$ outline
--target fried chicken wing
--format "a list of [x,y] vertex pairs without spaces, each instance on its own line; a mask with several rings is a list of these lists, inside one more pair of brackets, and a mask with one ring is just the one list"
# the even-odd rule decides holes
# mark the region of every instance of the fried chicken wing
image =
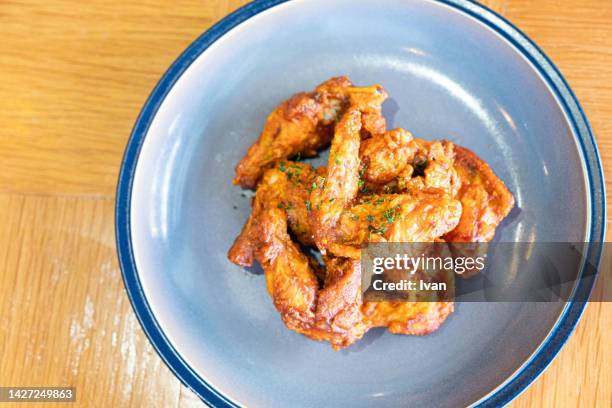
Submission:
[[320,188],[315,188],[311,194],[311,203],[314,207],[310,219],[316,245],[324,255],[330,246],[336,244],[335,227],[342,213],[356,198],[359,187],[359,172],[360,162],[359,151],[362,138],[384,130],[385,122],[373,118],[382,118],[381,111],[381,105],[387,95],[383,88],[378,85],[364,88],[349,88],[349,100],[350,106],[342,116],[336,127],[330,150],[326,176],[318,179],[316,184]]
[[437,141],[431,142],[420,139],[413,139],[409,133],[401,129],[396,129],[386,134],[382,137],[374,137],[363,142],[361,152],[362,164],[360,185],[363,192],[386,193],[400,193],[408,191],[426,191],[455,196],[460,186],[460,181],[454,166],[454,144],[447,141]]
[[455,151],[455,147],[453,143],[445,141],[439,141],[431,142],[420,139],[413,139],[414,153],[410,163],[398,179],[398,187],[400,191],[409,190],[432,191],[440,191],[451,196],[455,196],[460,186],[460,181],[454,167]]
[[[473,255],[469,247],[458,245],[467,242],[486,242],[492,239],[498,225],[514,206],[513,196],[487,165],[470,151],[447,141],[428,141],[413,138],[409,132],[400,128],[387,131],[381,107],[388,95],[381,86],[354,87],[348,77],[336,77],[324,82],[311,92],[297,94],[279,105],[269,116],[259,138],[236,167],[234,183],[246,188],[257,188],[250,217],[228,253],[228,258],[237,265],[250,266],[255,261],[260,263],[265,273],[266,285],[274,304],[286,326],[313,339],[327,341],[336,349],[348,346],[360,338],[372,327],[387,327],[391,333],[421,335],[437,330],[454,309],[450,294],[454,288],[454,273],[449,269],[421,269],[410,272],[409,280],[445,283],[451,292],[442,289],[415,293],[407,290],[402,295],[407,301],[371,297],[370,286],[362,296],[361,267],[362,248],[369,243],[383,243],[387,245],[415,244],[418,251],[444,251],[444,256]],[[307,164],[288,160],[297,155],[310,156],[331,143],[328,165],[317,169]],[[398,268],[384,273],[393,282],[402,282],[408,273]],[[303,251],[301,245],[319,251],[323,257],[324,266]]]
[[236,265],[245,266],[252,266],[255,257],[255,253],[261,244],[258,227],[265,212],[268,208],[268,202],[280,203],[285,191],[276,187],[287,178],[282,172],[274,170],[270,170],[265,176],[257,191],[252,203],[252,210],[250,215],[241,232],[234,242],[228,253],[228,259]]
[[349,97],[349,105],[360,110],[361,114],[361,119],[362,125],[361,134],[364,139],[373,136],[383,134],[386,130],[386,121],[382,113],[382,104],[387,99],[388,95],[382,86],[378,85],[360,88],[356,87],[350,87],[346,89]]
[[251,266],[253,262],[255,246],[258,232],[256,227],[263,203],[263,198],[257,199],[258,195],[268,200],[274,200],[279,208],[284,209],[287,214],[289,228],[291,232],[302,245],[310,246],[314,245],[314,240],[308,217],[308,212],[310,208],[310,192],[317,173],[310,165],[288,161],[283,161],[276,167],[266,171],[258,187],[251,214],[237,239],[229,252],[229,259],[234,263],[241,266]]
[[455,145],[455,162],[454,166],[458,174],[461,187],[457,195],[463,206],[463,210],[460,221],[457,227],[445,235],[444,239],[455,242],[487,242],[493,238],[496,228],[514,206],[514,198],[503,183],[493,172],[488,165],[472,152],[465,148]]
[[273,166],[278,161],[292,157],[298,154],[305,157],[315,155],[318,150],[328,145],[333,135],[334,125],[348,105],[359,107],[364,125],[363,131],[370,135],[384,132],[385,120],[381,113],[381,106],[387,95],[382,86],[354,87],[348,77],[336,77],[322,83],[313,92],[296,94],[279,105],[268,117],[263,130],[257,142],[253,144],[236,168],[234,183],[246,188],[254,188],[266,168]]
[[360,148],[360,155],[362,162],[362,175],[363,179],[369,182],[379,184],[385,184],[390,182],[397,177],[406,167],[409,161],[415,155],[413,140],[411,133],[403,129],[398,128],[363,141]]
[[[448,196],[441,197],[431,194],[418,194],[416,198],[408,195],[399,195],[389,201],[390,207],[395,212],[385,211],[385,219],[390,225],[385,233],[387,241],[398,243],[416,243],[421,247],[425,243],[439,241],[438,237],[451,230],[458,224],[461,213],[461,204]],[[397,334],[424,335],[435,331],[454,310],[453,302],[449,300],[449,291],[422,299],[423,293],[411,292],[411,300],[393,301],[385,300],[364,302],[362,310],[367,327],[387,327],[389,332]],[[451,270],[440,269],[435,271],[420,271],[409,279],[433,282],[444,282],[449,290],[454,287],[454,276]],[[448,249],[438,244],[430,246],[433,250]],[[398,217],[397,221],[389,223],[389,217]],[[402,271],[403,276],[407,273]]]
[[305,335],[313,340],[328,341],[335,350],[346,347],[362,337],[367,330],[361,310],[361,274],[359,261],[336,258],[327,260],[325,267],[326,276],[323,287],[319,288],[315,277],[315,273],[309,260],[291,243],[281,239],[278,244],[285,245],[267,253],[274,255],[269,264],[264,257],[261,262],[266,275],[267,287],[276,307],[287,327]]
[[[385,220],[388,226],[385,235],[386,240],[390,242],[431,242],[454,228],[458,224],[462,210],[461,203],[457,200],[452,199],[448,196],[439,196],[424,194],[405,196],[390,204],[395,206],[385,212]],[[394,223],[392,217],[396,218]]]
[[[503,183],[493,172],[487,164],[471,151],[456,145],[455,150],[456,155],[455,164],[461,187],[457,194],[463,206],[463,211],[458,226],[443,237],[452,243],[450,244],[453,255],[457,257],[474,257],[481,256],[487,252],[487,243],[493,239],[497,226],[508,214],[514,206],[514,198]],[[465,279],[477,274],[479,269],[467,269],[462,275]]]
[[[290,231],[302,245],[309,246],[314,246],[314,239],[308,218],[308,214],[310,209],[310,193],[312,189],[312,185],[316,181],[317,171],[307,164],[288,161],[286,162],[281,162],[277,168],[268,171],[281,171],[285,176],[279,176],[276,181],[276,188],[283,191],[281,198],[280,206],[285,209],[287,213]],[[323,173],[324,169],[318,171],[318,173]]]
[[316,187],[312,192],[310,200],[312,208],[310,220],[315,242],[321,252],[325,253],[329,245],[335,241],[335,227],[343,212],[356,197],[358,189],[358,184],[360,133],[362,127],[361,112],[355,108],[350,108],[342,117],[336,127],[335,134],[332,142],[326,176],[317,178]]
[[335,229],[336,243],[342,245],[333,245],[329,249],[334,255],[360,259],[362,245],[369,242],[432,242],[439,237],[455,228],[459,221],[462,211],[460,202],[448,196],[441,196],[423,193],[401,194],[375,195],[369,196],[343,213]]
[[266,209],[261,215],[257,229],[260,234],[260,245],[256,252],[256,256],[264,271],[268,291],[285,324],[291,329],[300,332],[305,333],[312,324],[316,303],[316,296],[318,288],[318,281],[307,256],[303,254],[287,233],[287,225],[286,214],[283,210],[266,205]]
[[325,264],[327,274],[323,289],[319,291],[315,316],[315,324],[316,330],[311,331],[311,338],[318,334],[320,339],[329,341],[334,348],[346,347],[362,337],[367,329],[361,310],[362,303],[361,280],[361,269],[359,260],[340,258],[326,258]]
[[251,146],[244,158],[236,165],[236,176],[233,182],[245,188],[254,188],[265,170],[281,160],[289,158],[299,153],[303,156],[312,156],[320,149],[328,145],[333,134],[334,125],[340,114],[348,98],[346,89],[352,85],[351,81],[346,77],[337,77],[320,84],[313,92],[296,94],[279,105],[268,117],[257,142]]
[[251,265],[254,259],[260,263],[265,273],[267,288],[280,315],[287,327],[316,340],[327,340],[335,349],[347,346],[363,336],[366,330],[361,313],[361,294],[360,265],[358,260],[331,258],[327,260],[322,288],[317,277],[321,274],[315,261],[301,252],[288,233],[290,212],[298,208],[288,204],[297,197],[301,198],[304,190],[308,195],[308,190],[300,186],[300,179],[307,179],[315,173],[309,165],[292,163],[296,166],[267,170],[257,190],[251,215],[241,233],[227,255],[232,262],[244,266]]
[[266,173],[264,182],[259,186],[254,200],[252,213],[240,236],[236,240],[229,252],[228,256],[231,261],[240,265],[251,265],[254,258],[260,263],[265,273],[268,290],[286,325],[294,330],[301,331],[310,325],[314,317],[318,281],[309,259],[292,240],[288,233],[287,212],[280,206],[283,190],[279,189],[277,182],[286,178],[285,174],[279,171],[271,170]]

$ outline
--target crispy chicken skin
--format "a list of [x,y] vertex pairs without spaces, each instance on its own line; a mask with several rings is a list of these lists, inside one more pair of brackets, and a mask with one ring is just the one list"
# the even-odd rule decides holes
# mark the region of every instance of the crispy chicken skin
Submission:
[[[454,256],[461,257],[474,257],[485,254],[488,247],[482,243],[492,241],[497,227],[513,208],[515,203],[514,198],[503,183],[493,172],[487,164],[471,151],[459,146],[455,146],[455,168],[461,183],[457,196],[461,201],[463,208],[460,221],[457,227],[445,235],[444,239],[451,241],[450,247]],[[470,269],[463,272],[462,277],[468,278],[478,273],[477,269]]]
[[431,242],[454,228],[459,222],[462,207],[460,202],[447,196],[438,197],[434,195],[421,194],[409,196],[404,195],[399,199],[392,201],[392,206],[397,202],[396,207],[391,207],[397,209],[395,213],[397,220],[389,225],[388,210],[385,215],[388,225],[385,237],[388,242]]
[[269,202],[280,203],[284,192],[276,187],[286,176],[281,172],[272,170],[268,172],[259,185],[255,196],[252,203],[252,210],[250,215],[241,232],[234,242],[228,253],[228,259],[235,264],[241,266],[252,266],[255,257],[255,253],[258,249],[260,245],[260,235],[259,226],[263,217],[269,206]]
[[414,335],[424,335],[429,334],[437,330],[446,319],[454,310],[454,306],[453,302],[416,302],[394,301],[382,301],[378,302],[366,302],[362,308],[365,322],[368,327],[387,327],[388,331],[395,334]]
[[368,134],[383,133],[385,128],[385,120],[381,113],[381,106],[387,95],[381,86],[373,86],[364,88],[354,87],[348,77],[335,77],[321,84],[312,92],[296,94],[279,105],[268,117],[257,142],[251,146],[244,158],[237,165],[234,183],[246,188],[254,188],[266,168],[270,168],[277,162],[299,154],[304,157],[315,155],[319,149],[326,147],[332,138],[335,124],[349,104],[360,108],[364,125],[363,131]]
[[452,142],[444,141],[437,141],[431,142],[420,139],[413,139],[409,132],[400,129],[396,129],[380,137],[374,137],[363,142],[360,154],[362,159],[361,180],[361,190],[379,193],[399,193],[409,191],[426,191],[455,196],[460,188],[460,181],[454,166],[455,146]]
[[461,202],[448,196],[439,196],[432,194],[416,193],[409,194],[370,195],[343,213],[336,229],[336,236],[337,242],[343,244],[330,247],[334,255],[360,259],[362,245],[369,242],[430,242],[455,228],[459,221],[461,214]]
[[344,114],[336,127],[335,135],[332,142],[326,176],[317,178],[316,186],[313,190],[310,198],[312,209],[310,219],[314,235],[315,243],[322,253],[325,253],[329,245],[336,240],[335,235],[335,227],[343,212],[356,197],[358,189],[358,174],[360,163],[359,157],[360,133],[362,127],[361,112],[355,108],[351,108]]
[[303,254],[288,234],[287,212],[280,207],[283,191],[278,189],[278,181],[287,177],[280,171],[269,170],[258,189],[253,204],[253,209],[250,217],[228,254],[230,261],[240,265],[251,265],[254,258],[260,263],[265,273],[268,290],[286,325],[295,330],[299,330],[307,325],[313,319],[318,281],[307,256]]
[[356,87],[347,88],[350,106],[358,109],[361,113],[361,119],[362,125],[361,134],[364,139],[377,135],[383,134],[386,130],[386,121],[382,113],[382,104],[387,99],[388,95],[382,86],[378,85],[371,86],[362,88]]
[[[317,171],[307,164],[303,163],[289,161],[282,162],[276,167],[266,172],[277,172],[275,189],[282,191],[280,199],[279,207],[285,209],[287,213],[290,231],[302,245],[311,246],[315,245],[311,227],[308,218],[308,213],[310,206],[310,193],[312,186],[316,179]],[[278,174],[279,171],[282,175]]]
[[259,229],[260,235],[260,245],[256,252],[257,259],[261,264],[265,274],[267,287],[276,308],[286,326],[315,340],[324,340],[329,342],[334,349],[345,347],[362,337],[366,330],[361,311],[361,293],[360,266],[358,261],[335,259],[329,261],[326,265],[327,275],[323,288],[320,289],[311,260],[299,250],[287,233],[286,213],[278,208],[273,208],[274,201],[269,201],[260,219]]
[[[361,282],[361,248],[369,243],[423,243],[423,248],[433,248],[432,242],[443,242],[442,250],[458,255],[467,255],[468,248],[459,249],[452,246],[457,242],[486,242],[491,240],[498,225],[514,206],[514,198],[502,182],[484,162],[469,150],[447,141],[425,141],[400,128],[387,131],[381,108],[388,95],[381,86],[354,87],[348,77],[336,77],[324,82],[310,93],[299,93],[279,105],[269,116],[259,138],[236,167],[235,184],[256,190],[250,216],[228,253],[228,258],[237,265],[250,266],[255,260],[261,264],[273,303],[287,327],[310,338],[329,342],[335,350],[348,346],[362,337],[369,328],[384,327],[396,334],[425,335],[438,329],[454,308],[448,292],[428,294],[426,299],[410,292],[408,301],[363,300]],[[308,164],[289,160],[297,155],[310,156],[331,143],[328,165],[315,169]],[[413,278],[445,283],[454,289],[454,273],[448,270],[429,271],[419,270]],[[323,265],[303,252],[302,247],[309,247],[323,254]],[[389,271],[391,280],[401,280],[403,271]]]
[[335,349],[348,346],[363,336],[367,330],[361,310],[362,302],[360,261],[342,258],[326,258],[325,264],[327,273],[323,289],[319,291],[315,316],[315,330],[311,331],[309,337],[329,341]]
[[515,203],[514,198],[505,185],[493,172],[488,165],[472,152],[465,148],[455,145],[455,168],[458,174],[461,187],[457,195],[463,206],[463,210],[459,224],[456,228],[444,236],[447,241],[460,242],[487,242],[493,238],[496,228],[512,209]]
[[366,181],[377,184],[386,184],[396,178],[406,167],[409,161],[415,154],[412,134],[404,129],[399,128],[378,135],[363,141],[360,148],[360,156],[362,161],[363,171],[363,177]]
[[259,220],[258,228],[260,243],[255,253],[264,271],[268,291],[285,324],[291,329],[303,333],[311,326],[314,314],[318,281],[308,258],[291,239],[287,231],[287,217],[285,212],[278,208],[273,208],[274,200],[266,204]]
[[447,141],[437,141],[431,142],[419,139],[414,139],[412,143],[414,151],[414,155],[411,159],[410,163],[398,179],[398,189],[401,191],[407,190],[438,191],[455,197],[460,187],[460,181],[454,167],[455,157],[455,145]]
[[[388,196],[386,209],[381,220],[374,216],[374,226],[377,233],[383,232],[384,240],[397,243],[404,242],[423,243],[437,241],[440,236],[456,227],[461,215],[461,203],[447,196],[438,197],[433,194],[419,193],[415,195],[405,194]],[[446,298],[437,298],[415,301],[370,301],[363,304],[362,310],[367,327],[387,327],[389,332],[397,334],[422,335],[428,334],[436,330],[453,310],[453,301],[440,301]],[[441,276],[435,276],[437,282],[446,282],[450,289],[453,281],[452,271],[440,271]],[[369,206],[382,200],[379,198],[364,205]],[[389,217],[397,217],[391,224]],[[419,278],[424,279],[427,277],[421,274]]]
[[302,245],[314,246],[314,239],[308,217],[308,212],[311,187],[318,172],[308,164],[289,161],[283,161],[277,167],[266,170],[258,187],[251,214],[240,234],[229,251],[228,257],[234,263],[241,266],[252,266],[258,231],[256,227],[260,211],[265,200],[275,199],[276,206],[286,211],[290,231]]
[[[385,272],[387,280],[398,282],[401,278],[417,282],[420,280],[428,282],[445,283],[448,289],[444,291],[433,292],[413,291],[405,291],[406,300],[391,300],[365,301],[362,307],[364,321],[368,327],[387,327],[388,331],[395,334],[416,335],[425,335],[437,330],[444,321],[454,310],[454,305],[451,299],[454,292],[454,271],[442,269],[429,270],[419,269],[413,276],[404,270],[399,271],[395,270]],[[442,239],[437,238],[429,241],[438,244],[428,244],[418,236],[413,236],[414,244],[399,251],[411,251],[416,257],[421,252],[442,257],[450,256],[450,250]],[[409,242],[410,236],[407,240],[401,242]]]
[[267,288],[280,315],[287,327],[313,339],[327,341],[336,349],[347,346],[362,337],[366,330],[361,311],[361,284],[360,265],[358,260],[335,258],[327,260],[323,286],[319,285],[317,266],[315,261],[302,253],[297,244],[293,242],[288,232],[288,212],[281,203],[287,198],[279,193],[279,188],[287,178],[285,173],[274,169],[267,171],[257,191],[253,206],[253,211],[243,231],[230,250],[229,257],[232,262],[244,265],[251,264],[254,258],[260,263],[265,274]]
[[336,126],[330,150],[326,176],[318,178],[316,184],[319,188],[313,188],[310,200],[313,207],[310,219],[317,247],[324,255],[330,246],[335,246],[337,240],[335,227],[344,211],[350,206],[357,196],[359,185],[359,170],[361,163],[359,152],[362,138],[365,132],[367,137],[375,133],[384,131],[385,122],[373,118],[382,118],[381,111],[381,105],[388,95],[379,85],[363,88],[351,88],[349,100],[350,105]]
[[265,170],[281,160],[289,158],[299,153],[303,156],[312,156],[320,149],[328,145],[333,134],[334,125],[339,116],[348,97],[345,89],[353,85],[347,77],[332,78],[321,84],[312,92],[306,93],[298,93],[280,104],[268,117],[257,142],[251,146],[245,156],[236,167],[236,176],[233,182],[245,188],[254,188]]

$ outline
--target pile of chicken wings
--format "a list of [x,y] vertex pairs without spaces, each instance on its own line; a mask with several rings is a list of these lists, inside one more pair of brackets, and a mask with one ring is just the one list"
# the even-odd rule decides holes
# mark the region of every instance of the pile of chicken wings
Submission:
[[[334,349],[346,347],[359,339],[372,327],[387,327],[391,333],[421,335],[434,332],[453,311],[453,302],[362,301],[360,257],[363,245],[374,242],[487,242],[493,238],[497,226],[514,206],[514,198],[504,184],[482,160],[469,150],[447,141],[427,141],[413,138],[410,132],[400,128],[388,130],[380,107],[388,96],[382,86],[355,87],[347,77],[336,77],[323,82],[314,91],[298,93],[280,104],[268,117],[259,138],[236,167],[235,185],[256,190],[250,216],[228,253],[229,260],[240,266],[251,266],[255,260],[262,266],[270,295],[286,326],[313,339],[328,341]],[[316,155],[330,145],[328,165],[315,168],[300,159]],[[308,253],[319,250],[323,260],[323,265]]]

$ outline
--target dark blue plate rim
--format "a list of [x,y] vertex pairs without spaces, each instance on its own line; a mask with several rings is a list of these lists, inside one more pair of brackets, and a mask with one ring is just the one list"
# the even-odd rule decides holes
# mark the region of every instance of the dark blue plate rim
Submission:
[[[147,336],[162,359],[180,380],[210,406],[219,407],[234,407],[239,406],[211,386],[194,371],[174,348],[159,325],[145,297],[138,274],[135,262],[131,237],[131,198],[134,176],[140,151],[151,123],[164,99],[174,84],[199,55],[224,34],[246,20],[265,10],[291,0],[259,0],[248,4],[224,18],[199,37],[182,53],[161,78],[144,105],[134,126],[123,157],[116,193],[116,212],[115,219],[117,251],[125,287],[132,306]],[[469,0],[434,0],[464,12],[483,23],[510,42],[533,64],[555,94],[571,122],[584,156],[591,197],[591,220],[590,243],[602,243],[605,237],[606,201],[602,166],[591,128],[576,97],[559,71],[539,47],[509,21],[485,7]],[[544,370],[556,356],[575,328],[586,306],[585,302],[570,301],[550,334],[534,355],[503,385],[474,404],[480,407],[495,407],[505,405],[527,388]],[[595,280],[582,279],[575,291],[575,298],[584,299],[591,291]],[[586,260],[592,265],[600,265],[602,245],[590,245]]]

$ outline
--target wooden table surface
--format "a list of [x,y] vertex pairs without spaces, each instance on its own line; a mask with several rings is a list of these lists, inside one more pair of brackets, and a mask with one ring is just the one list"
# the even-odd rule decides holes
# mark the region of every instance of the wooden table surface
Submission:
[[[78,391],[78,407],[176,407],[202,406],[198,399],[174,377],[152,348],[136,320],[123,288],[115,251],[113,219],[115,186],[123,150],[139,110],[160,76],[183,49],[210,25],[245,2],[239,0],[133,1],[4,0],[0,2],[0,256],[0,386],[74,385]],[[491,0],[484,3],[513,21],[543,48],[562,71],[584,107],[595,133],[604,164],[610,201],[612,174],[612,0]],[[611,303],[591,303],[572,338],[546,372],[511,405],[515,407],[611,407],[611,366]]]

